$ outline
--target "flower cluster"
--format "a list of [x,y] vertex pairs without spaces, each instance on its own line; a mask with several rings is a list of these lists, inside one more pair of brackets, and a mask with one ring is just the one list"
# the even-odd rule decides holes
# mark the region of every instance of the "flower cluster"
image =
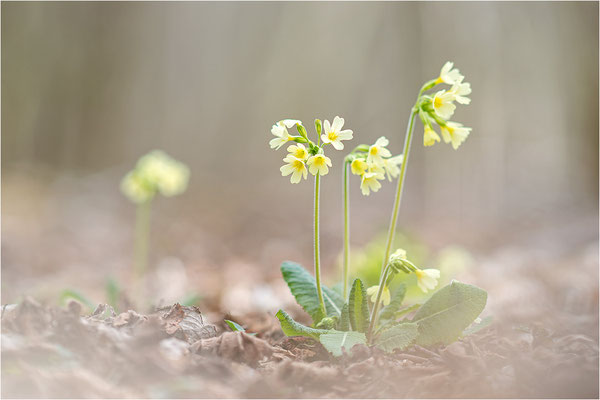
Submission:
[[121,183],[121,190],[126,197],[136,204],[141,204],[151,200],[155,195],[158,192],[167,197],[175,196],[182,193],[186,190],[190,173],[188,167],[182,163],[172,158],[165,153],[159,150],[154,150],[139,159],[134,169],[126,174]]
[[[390,273],[385,280],[384,287],[381,294],[380,301],[383,305],[387,305],[390,303],[391,297],[389,289],[389,284],[393,278],[394,275],[399,272],[412,273],[416,274],[418,287],[425,293],[434,289],[437,285],[440,275],[440,271],[436,269],[421,269],[417,267],[409,260],[408,260],[406,251],[402,249],[397,249],[390,257],[389,261]],[[377,294],[379,290],[379,285],[367,288],[367,294],[370,295],[373,303],[377,302]]]
[[471,88],[469,83],[463,82],[464,76],[460,74],[459,70],[454,67],[452,62],[446,62],[442,68],[438,78],[429,82],[424,88],[425,90],[430,89],[437,85],[442,83],[451,85],[451,89],[438,91],[432,96],[428,95],[424,95],[419,99],[418,106],[419,116],[424,126],[424,137],[423,142],[425,146],[431,146],[440,141],[440,137],[433,128],[433,123],[436,123],[440,128],[441,134],[445,143],[451,143],[455,151],[464,142],[470,133],[471,129],[457,122],[448,121],[453,115],[456,108],[454,102],[466,105],[470,104],[470,98],[466,97],[471,93]]
[[[279,169],[283,176],[291,175],[290,180],[293,184],[301,182],[302,178],[306,179],[308,174],[324,176],[329,173],[329,167],[332,167],[331,159],[324,154],[325,145],[330,144],[337,150],[341,150],[345,147],[342,141],[352,139],[354,133],[350,129],[342,130],[344,123],[344,118],[336,116],[331,124],[327,119],[322,126],[320,120],[315,120],[315,127],[318,135],[317,144],[308,139],[307,132],[301,121],[289,119],[281,120],[272,126],[271,132],[275,137],[270,142],[270,147],[277,150],[288,142],[296,142],[287,148],[288,154],[283,160],[286,164]],[[288,130],[294,127],[297,129],[299,136],[294,136],[289,134]]]
[[402,163],[403,155],[392,156],[391,152],[385,147],[389,145],[389,140],[382,136],[371,146],[365,145],[360,145],[350,154],[346,157],[346,161],[349,162],[352,174],[361,176],[361,183],[360,187],[363,195],[369,195],[371,191],[376,193],[381,187],[380,180],[387,178],[391,182],[392,178],[396,178],[400,172],[399,165]]

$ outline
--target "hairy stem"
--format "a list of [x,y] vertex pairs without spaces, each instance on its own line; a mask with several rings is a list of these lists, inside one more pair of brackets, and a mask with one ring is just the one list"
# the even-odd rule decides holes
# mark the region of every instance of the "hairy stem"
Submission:
[[377,322],[378,318],[378,314],[380,306],[382,293],[386,284],[387,276],[390,268],[388,264],[381,275],[378,292],[376,298],[371,314],[369,327],[367,337],[370,344],[372,341],[372,334]]
[[327,316],[326,310],[324,302],[321,284],[320,265],[320,255],[319,232],[319,224],[320,180],[320,175],[318,172],[315,176],[315,186],[314,191],[315,195],[314,208],[314,259],[315,275],[318,297],[323,317]]
[[344,238],[343,261],[343,294],[344,300],[348,293],[349,265],[349,175],[348,171],[350,167],[350,163],[345,161],[344,166],[343,180],[344,212]]

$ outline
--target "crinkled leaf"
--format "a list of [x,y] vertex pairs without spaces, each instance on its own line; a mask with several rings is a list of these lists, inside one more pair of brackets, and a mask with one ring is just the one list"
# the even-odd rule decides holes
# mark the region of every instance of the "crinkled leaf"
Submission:
[[[315,278],[299,264],[287,261],[282,264],[281,269],[283,277],[299,305],[312,317],[313,323],[317,323],[324,317],[321,312],[317,292]],[[322,289],[326,308],[327,316],[340,316],[344,301],[341,295],[323,285]]]
[[401,284],[394,293],[392,297],[391,302],[385,307],[381,310],[380,315],[380,320],[392,319],[396,319],[396,312],[401,308],[406,292],[406,284]]
[[349,309],[350,325],[354,331],[362,332],[366,332],[369,323],[369,319],[367,299],[366,291],[360,279],[356,279],[353,283],[349,298]]
[[493,318],[492,316],[488,316],[484,318],[478,323],[473,323],[466,329],[464,331],[462,335],[464,337],[475,333],[491,325]]
[[419,325],[419,335],[415,343],[423,346],[427,346],[440,343],[448,344],[458,339],[464,329],[472,323],[484,309],[487,299],[487,292],[475,286],[454,281],[434,294],[417,312],[412,321]]
[[233,321],[225,319],[226,324],[235,332],[245,332],[245,329],[240,325]]
[[316,329],[305,326],[295,321],[283,310],[279,310],[276,315],[276,316],[280,322],[282,330],[286,336],[301,336],[313,338],[318,340],[320,335],[329,332],[328,330]]
[[385,330],[380,334],[375,342],[376,345],[383,350],[390,353],[397,349],[401,350],[407,347],[413,343],[419,334],[418,329],[418,325],[415,323],[401,323]]
[[366,337],[364,333],[351,331],[344,332],[336,331],[331,331],[320,335],[319,340],[324,347],[336,357],[343,355],[343,348],[350,355],[352,347],[357,344],[366,344]]
[[349,312],[349,307],[347,303],[345,303],[342,308],[341,315],[341,316],[338,322],[337,329],[341,331],[349,331],[350,329]]

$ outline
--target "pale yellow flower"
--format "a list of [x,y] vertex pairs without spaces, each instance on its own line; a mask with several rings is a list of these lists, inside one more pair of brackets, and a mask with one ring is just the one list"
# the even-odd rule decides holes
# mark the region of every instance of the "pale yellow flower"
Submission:
[[272,126],[271,132],[275,137],[269,143],[270,147],[277,150],[281,147],[286,143],[295,139],[288,133],[286,126],[283,122],[284,121],[280,121]]
[[287,150],[290,154],[299,159],[304,161],[308,156],[308,151],[303,144],[297,143],[299,144],[288,146]]
[[444,119],[449,119],[453,114],[457,106],[453,102],[456,98],[454,92],[442,90],[437,92],[434,96],[432,100],[432,104],[435,111],[437,115]]
[[452,143],[452,147],[456,150],[466,139],[470,133],[473,128],[465,127],[459,123],[449,121],[446,126],[442,126],[440,129],[445,143]]
[[470,104],[471,99],[465,96],[470,95],[472,91],[469,83],[462,83],[462,81],[454,84],[450,90],[454,95],[455,99],[458,103],[466,105]]
[[318,173],[322,176],[326,175],[329,171],[328,165],[330,168],[332,165],[331,159],[322,154],[318,154],[313,156],[308,159],[307,164],[309,167],[309,171],[312,175],[316,175]]
[[290,182],[293,184],[299,183],[302,178],[307,179],[307,169],[305,163],[301,160],[297,158],[292,155],[288,155],[283,161],[287,163],[287,164],[281,167],[280,170],[283,176],[287,176],[291,174]]
[[159,150],[155,150],[140,158],[136,166],[136,170],[146,181],[155,186],[162,195],[169,197],[183,193],[187,188],[190,173],[188,167],[184,164],[172,158],[165,153]]
[[355,175],[361,175],[367,170],[368,166],[367,162],[366,162],[362,159],[356,158],[358,159],[353,160],[351,164],[351,172]]
[[464,77],[460,73],[458,69],[453,67],[453,63],[449,61],[444,64],[441,70],[440,75],[435,82],[438,84],[443,82],[447,84],[452,85],[456,82],[461,82]]
[[418,268],[415,272],[418,280],[418,286],[425,294],[429,290],[433,290],[437,286],[440,275],[440,271],[436,269],[426,269],[422,270]]
[[338,116],[337,115],[334,119],[332,124],[326,119],[323,124],[324,132],[321,136],[323,143],[329,143],[337,150],[341,150],[344,148],[344,144],[340,141],[345,140],[351,140],[353,137],[353,131],[348,129],[344,130],[341,130],[344,124],[344,119]]
[[372,190],[372,192],[377,192],[381,187],[381,183],[378,181],[384,179],[384,175],[379,172],[365,172],[362,176],[360,188],[361,188],[362,194],[368,196]]
[[144,177],[135,170],[133,170],[126,174],[122,180],[120,186],[122,193],[134,203],[139,204],[144,203],[152,199],[155,194],[155,189],[153,185],[143,178]]
[[[390,303],[391,299],[390,289],[386,286],[385,285],[384,287],[381,294],[380,301],[384,306],[386,306]],[[377,294],[379,290],[379,285],[376,285],[371,287],[367,289],[367,295],[372,297],[371,298],[372,303],[375,303],[377,300]]]
[[425,126],[424,135],[424,146],[431,146],[435,144],[435,142],[439,142],[441,140],[438,134],[429,126]]
[[383,136],[378,138],[374,144],[369,147],[367,158],[367,163],[374,164],[381,166],[383,165],[383,157],[391,157],[391,152],[385,147],[389,144],[389,140]]
[[403,155],[399,155],[394,157],[383,159],[383,166],[386,176],[391,183],[392,178],[396,178],[400,173],[400,168],[397,166],[402,163],[403,159]]

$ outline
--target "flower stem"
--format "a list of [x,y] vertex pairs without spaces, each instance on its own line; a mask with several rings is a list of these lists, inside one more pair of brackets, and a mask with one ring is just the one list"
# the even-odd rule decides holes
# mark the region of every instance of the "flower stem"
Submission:
[[317,290],[318,297],[323,318],[327,316],[321,285],[320,266],[320,259],[319,236],[319,214],[320,180],[320,175],[318,172],[315,176],[315,186],[314,190],[315,194],[314,209],[314,259],[315,275]]
[[349,186],[349,173],[350,163],[346,161],[344,164],[343,183],[344,209],[344,238],[343,261],[343,294],[344,300],[348,293],[348,288],[349,256]]
[[392,214],[387,239],[385,253],[382,263],[382,275],[388,262],[395,233],[403,189],[406,171],[406,167],[408,163],[410,149],[415,118],[418,112],[417,108],[413,107],[407,128],[404,146],[403,158],[400,171]]
[[370,343],[372,340],[372,334],[377,322],[382,293],[386,284],[387,276],[390,269],[388,264],[382,273],[379,284],[379,288],[377,293],[376,300],[373,307],[370,318],[370,322],[367,337]]
[[136,281],[143,277],[146,271],[148,259],[148,251],[150,228],[151,204],[151,200],[146,201],[146,202],[138,204],[136,211],[135,236],[134,241],[134,273]]

